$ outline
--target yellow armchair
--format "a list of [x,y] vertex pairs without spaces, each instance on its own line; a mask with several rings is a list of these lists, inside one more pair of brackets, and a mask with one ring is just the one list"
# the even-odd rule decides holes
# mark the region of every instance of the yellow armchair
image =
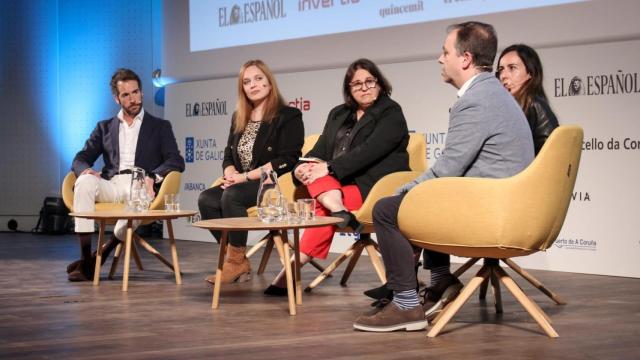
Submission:
[[[496,296],[496,311],[501,312],[499,281],[503,283],[549,336],[554,337],[559,336],[552,327],[546,314],[530,299],[526,296],[513,280],[499,265],[498,259],[512,266],[511,258],[526,255],[545,250],[552,245],[559,233],[567,213],[579,166],[584,131],[579,126],[561,126],[555,129],[533,162],[522,172],[512,177],[503,179],[469,178],[442,178],[426,181],[413,188],[406,196],[401,205],[398,216],[400,230],[416,246],[431,250],[463,257],[471,257],[474,262],[481,258],[489,259],[474,278],[464,287],[457,299],[448,305],[436,320],[428,336],[435,337],[481,284],[491,282]],[[536,280],[529,275],[520,273],[529,281]],[[548,290],[536,286],[548,295]]]
[[426,150],[426,142],[424,134],[411,133],[407,149],[409,156],[409,164],[412,171],[398,172],[385,176],[375,184],[359,210],[353,212],[358,220],[364,227],[360,234],[360,240],[355,242],[343,253],[337,258],[308,285],[305,291],[310,291],[332,274],[346,259],[351,258],[340,281],[340,285],[346,285],[352,271],[364,250],[366,250],[378,277],[382,283],[386,283],[386,279],[384,267],[379,255],[378,244],[369,236],[374,232],[372,216],[373,207],[378,200],[384,197],[391,196],[401,186],[413,180],[427,169]]

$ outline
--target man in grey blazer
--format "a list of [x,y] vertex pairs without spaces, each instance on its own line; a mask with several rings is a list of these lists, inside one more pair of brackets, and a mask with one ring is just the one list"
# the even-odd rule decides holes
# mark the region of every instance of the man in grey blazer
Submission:
[[431,283],[426,292],[421,305],[416,288],[415,260],[418,253],[398,229],[397,215],[401,201],[408,191],[421,182],[440,177],[471,177],[502,178],[514,175],[525,169],[534,158],[532,138],[525,115],[514,99],[491,73],[497,47],[497,37],[491,25],[475,22],[467,22],[450,26],[439,61],[442,66],[442,79],[458,89],[458,100],[451,108],[445,149],[435,164],[418,178],[398,189],[397,195],[381,199],[374,208],[373,218],[377,236],[386,269],[387,287],[393,291],[393,300],[377,312],[359,317],[354,324],[354,328],[365,331],[421,330],[427,326],[429,320],[434,318],[444,305],[456,297],[463,285],[449,271],[449,255],[430,251],[426,252],[426,265],[431,271]]

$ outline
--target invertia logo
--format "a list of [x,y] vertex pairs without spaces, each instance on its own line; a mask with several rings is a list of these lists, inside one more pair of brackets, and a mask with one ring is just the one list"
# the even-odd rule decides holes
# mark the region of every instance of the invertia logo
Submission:
[[311,101],[307,100],[302,97],[296,97],[296,98],[288,103],[289,106],[297,108],[302,111],[309,111],[311,108]]

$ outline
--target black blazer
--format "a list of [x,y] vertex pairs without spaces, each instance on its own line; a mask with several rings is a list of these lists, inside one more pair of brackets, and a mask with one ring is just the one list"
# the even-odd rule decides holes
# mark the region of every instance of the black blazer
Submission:
[[406,149],[409,139],[408,128],[400,105],[387,96],[381,95],[373,105],[366,109],[365,113],[353,128],[349,151],[333,160],[336,134],[345,121],[354,111],[345,104],[340,105],[331,110],[322,133],[316,145],[305,157],[316,157],[330,162],[335,177],[343,184],[356,183],[364,200],[377,180],[388,174],[399,171],[409,171],[409,157]]
[[[145,112],[138,137],[134,165],[144,169],[146,173],[150,175],[157,174],[164,177],[171,171],[184,171],[185,167],[184,159],[180,154],[170,122],[153,116]],[[78,177],[86,169],[93,166],[96,160],[102,155],[104,163],[101,176],[107,180],[112,178],[119,171],[119,129],[120,121],[117,116],[110,119],[100,121],[92,132],[81,151],[77,153],[72,162],[72,170]]]
[[[270,122],[262,121],[253,147],[251,169],[254,169],[271,162],[273,168],[279,176],[290,171],[297,162],[301,154],[301,150],[304,142],[304,127],[300,110],[292,107],[284,106],[279,111],[277,116]],[[242,134],[235,134],[233,131],[233,125],[235,117],[235,112],[232,118],[231,127],[226,148],[224,153],[223,170],[232,164],[239,171],[243,170],[237,150],[238,143]]]
[[527,119],[532,132],[535,154],[538,154],[547,139],[555,128],[559,126],[558,120],[547,102],[542,97],[535,97],[532,103],[525,113]]

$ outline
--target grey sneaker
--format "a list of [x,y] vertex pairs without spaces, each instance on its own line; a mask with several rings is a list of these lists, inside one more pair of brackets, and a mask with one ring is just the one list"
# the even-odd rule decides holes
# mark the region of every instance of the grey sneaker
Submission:
[[422,305],[425,315],[429,322],[433,321],[436,318],[446,305],[455,300],[463,287],[463,284],[455,277],[452,275],[439,282],[436,286],[428,287],[420,291],[420,294],[422,298]]
[[363,315],[358,318],[353,325],[355,329],[363,331],[376,332],[388,332],[400,330],[411,331],[417,331],[425,329],[428,323],[421,306],[417,306],[411,309],[406,310],[402,310],[392,302],[381,310],[371,315]]

